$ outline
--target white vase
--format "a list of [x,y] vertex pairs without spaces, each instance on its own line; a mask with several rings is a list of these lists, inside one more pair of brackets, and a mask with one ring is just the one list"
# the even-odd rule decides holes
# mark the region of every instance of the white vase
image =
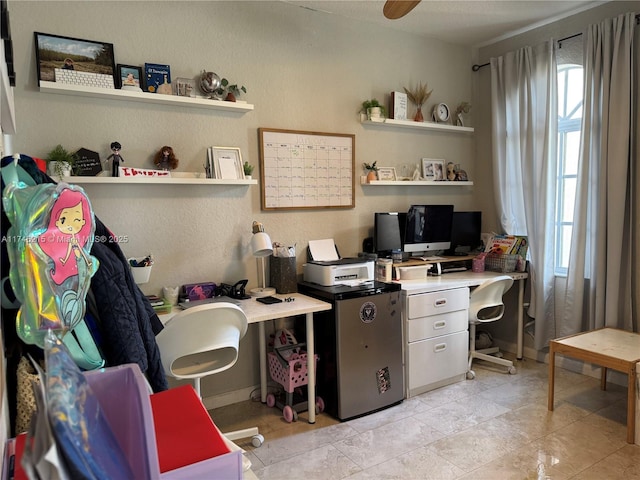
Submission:
[[382,114],[381,109],[380,107],[371,107],[367,109],[367,115],[369,120],[382,118]]
[[[50,176],[58,176],[58,171],[62,172],[62,177],[66,177],[71,176],[71,167],[69,163],[63,162],[52,161],[48,163],[48,172]],[[63,163],[61,168],[56,164]]]

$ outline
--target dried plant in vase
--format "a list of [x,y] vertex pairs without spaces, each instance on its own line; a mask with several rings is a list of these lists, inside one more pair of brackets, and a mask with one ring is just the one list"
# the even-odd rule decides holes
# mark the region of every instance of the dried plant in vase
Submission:
[[422,122],[424,119],[422,112],[422,107],[431,95],[432,91],[428,91],[428,85],[420,82],[417,87],[413,90],[408,89],[404,86],[404,90],[407,95],[408,99],[417,106],[417,111],[413,121]]
[[464,101],[460,103],[456,109],[455,113],[456,123],[457,126],[464,126],[464,123],[462,115],[464,114],[468,114],[471,108],[471,104],[468,102]]

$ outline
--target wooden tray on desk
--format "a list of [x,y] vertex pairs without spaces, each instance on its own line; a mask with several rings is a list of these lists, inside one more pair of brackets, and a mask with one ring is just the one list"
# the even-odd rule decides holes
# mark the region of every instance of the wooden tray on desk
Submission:
[[431,261],[425,261],[417,259],[410,259],[406,261],[399,263],[394,263],[393,266],[409,266],[430,264],[437,263],[445,263],[461,261],[469,261],[473,259],[476,255],[466,255],[464,256],[442,256],[443,260]]

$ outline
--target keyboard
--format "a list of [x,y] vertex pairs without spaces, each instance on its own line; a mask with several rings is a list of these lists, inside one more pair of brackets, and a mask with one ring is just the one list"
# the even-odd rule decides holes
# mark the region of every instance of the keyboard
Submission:
[[66,84],[100,88],[114,89],[115,88],[113,76],[111,75],[77,71],[78,70],[61,69],[55,68],[55,78],[56,82]]

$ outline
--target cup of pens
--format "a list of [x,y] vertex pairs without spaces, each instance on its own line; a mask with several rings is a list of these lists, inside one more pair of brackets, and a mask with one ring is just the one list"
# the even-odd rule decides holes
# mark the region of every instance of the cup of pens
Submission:
[[128,260],[132,274],[134,280],[136,284],[144,284],[149,282],[150,276],[153,263],[153,258],[151,254],[142,258],[129,258]]

